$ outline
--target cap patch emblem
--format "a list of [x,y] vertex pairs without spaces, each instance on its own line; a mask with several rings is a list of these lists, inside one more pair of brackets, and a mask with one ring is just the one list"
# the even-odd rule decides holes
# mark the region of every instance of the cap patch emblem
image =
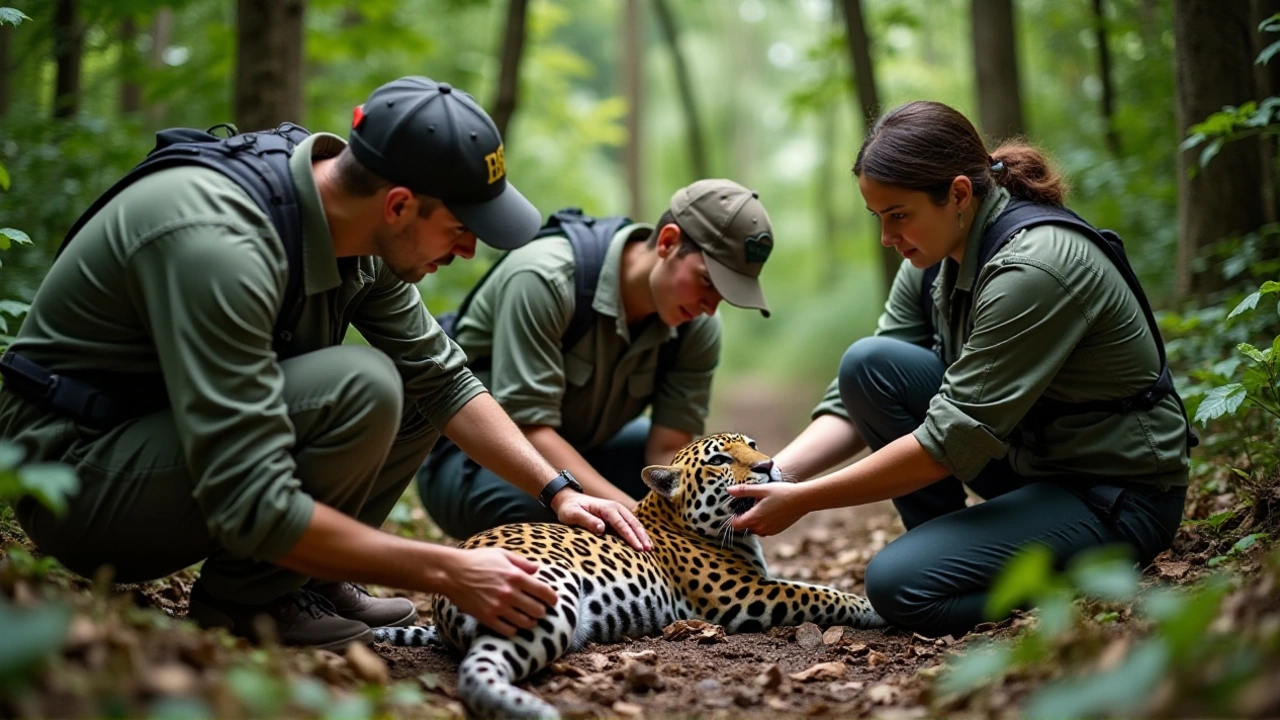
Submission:
[[772,251],[773,243],[770,233],[765,232],[758,235],[747,237],[744,242],[745,263],[752,264],[764,263],[767,259]]
[[363,105],[358,105],[354,107],[353,112],[352,128],[355,129],[361,124],[365,116],[363,109]]
[[500,144],[495,152],[485,155],[485,160],[488,170],[488,184],[492,185],[505,176],[505,163],[503,146]]

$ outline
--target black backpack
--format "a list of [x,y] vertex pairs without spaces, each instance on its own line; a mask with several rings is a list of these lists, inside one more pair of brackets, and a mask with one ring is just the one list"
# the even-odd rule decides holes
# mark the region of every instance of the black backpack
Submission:
[[[57,254],[62,252],[87,222],[124,189],[143,177],[162,170],[180,166],[201,166],[220,172],[238,184],[270,219],[283,244],[288,262],[288,276],[285,294],[273,332],[274,344],[289,343],[301,313],[302,267],[302,226],[296,191],[289,168],[289,159],[297,145],[311,134],[306,130],[287,121],[273,130],[238,134],[233,126],[225,124],[215,126],[206,131],[187,128],[172,128],[157,132],[156,145],[141,162],[97,199],[77,220],[67,234]],[[223,128],[231,134],[224,138],[213,133]]]
[[[535,236],[535,240],[555,236],[567,236],[573,251],[575,262],[574,280],[575,290],[575,309],[570,321],[561,337],[561,351],[567,352],[583,339],[594,324],[597,314],[592,306],[609,244],[616,233],[633,221],[623,216],[596,218],[586,214],[579,208],[564,208],[552,214]],[[456,340],[458,323],[469,307],[478,291],[500,265],[510,255],[503,253],[493,264],[467,294],[457,310],[442,313],[435,318],[449,337]],[[673,364],[688,324],[680,325],[676,338],[660,346],[657,368],[659,375]],[[469,364],[474,371],[487,369],[487,358]]]
[[[1049,224],[1067,227],[1080,233],[1097,245],[1112,262],[1138,300],[1157,348],[1161,366],[1160,376],[1150,387],[1134,396],[1125,398],[1072,403],[1042,397],[1032,407],[1025,418],[1029,426],[1034,429],[1060,417],[1102,411],[1120,414],[1153,409],[1166,395],[1173,394],[1186,417],[1185,407],[1177,393],[1167,361],[1165,347],[1150,304],[1127,258],[1121,238],[1114,231],[1097,229],[1069,209],[1022,200],[1013,200],[982,236],[977,272],[1019,232],[1032,227]],[[940,354],[941,338],[933,323],[932,289],[940,272],[941,262],[925,269],[919,300],[923,316],[933,338],[934,350]],[[1198,446],[1199,440],[1188,420],[1186,435],[1189,448]]]
[[[73,224],[58,251],[59,256],[92,217],[129,185],[154,172],[180,166],[200,166],[220,172],[238,184],[268,216],[282,242],[288,262],[287,287],[273,331],[273,345],[278,355],[291,340],[302,309],[302,226],[296,191],[289,168],[289,159],[298,143],[310,135],[305,129],[286,122],[274,130],[237,134],[231,125],[216,126],[207,131],[180,128],[158,131],[156,145],[147,157],[97,199]],[[88,426],[107,428],[170,405],[165,388],[145,378],[114,372],[83,372],[73,376],[56,373],[10,350],[0,357],[0,371],[8,387],[28,399]],[[223,138],[212,133],[222,126],[231,134]]]

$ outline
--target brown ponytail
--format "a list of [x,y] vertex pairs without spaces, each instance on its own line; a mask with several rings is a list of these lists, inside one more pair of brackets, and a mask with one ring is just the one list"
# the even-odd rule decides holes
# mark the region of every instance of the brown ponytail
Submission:
[[944,205],[954,178],[963,174],[970,179],[977,197],[986,197],[997,185],[1009,190],[1013,197],[1061,207],[1067,191],[1065,180],[1038,149],[1019,141],[1006,142],[989,155],[979,134],[970,121],[953,108],[939,102],[917,101],[903,105],[881,116],[866,137],[853,166],[853,173],[859,177],[865,176],[885,184],[927,193],[933,202]]
[[1018,140],[1010,140],[1001,145],[990,155],[1001,169],[994,173],[996,183],[1008,190],[1013,197],[1047,205],[1063,206],[1069,187],[1064,177],[1037,148]]

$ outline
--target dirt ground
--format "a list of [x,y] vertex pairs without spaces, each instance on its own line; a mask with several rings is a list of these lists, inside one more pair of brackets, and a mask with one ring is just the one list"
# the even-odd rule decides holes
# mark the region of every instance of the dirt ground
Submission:
[[[0,593],[14,612],[27,612],[32,628],[40,608],[59,604],[72,616],[65,647],[14,692],[6,685],[5,646],[13,637],[0,641],[0,717],[372,717],[457,718],[465,714],[455,695],[457,661],[441,648],[356,647],[343,654],[275,647],[257,648],[219,632],[205,632],[182,620],[194,570],[160,581],[126,586],[82,579],[45,563],[11,522],[0,526]],[[674,639],[656,637],[591,647],[562,659],[526,684],[569,717],[729,718],[842,717],[912,718],[929,716],[1018,717],[1018,703],[1052,672],[1008,676],[977,697],[952,701],[932,696],[933,681],[952,654],[978,640],[1007,637],[1033,619],[1023,615],[999,625],[987,624],[964,638],[932,640],[898,630],[802,627],[731,636],[696,631]],[[780,536],[762,541],[773,574],[861,593],[866,562],[903,530],[891,504],[815,513]],[[812,398],[759,382],[743,382],[735,393],[721,393],[708,429],[750,434],[765,452],[777,452],[804,424]],[[1147,583],[1160,579],[1182,585],[1202,575],[1232,542],[1223,535],[1189,523],[1180,532],[1174,548],[1147,570]],[[1264,575],[1264,587],[1244,588],[1227,604],[1238,617],[1233,628],[1280,624],[1280,594],[1275,577],[1256,572],[1260,561],[1252,555],[1240,559],[1243,576]],[[1188,506],[1188,517],[1205,518],[1239,502],[1229,494],[1216,494]],[[387,526],[393,531],[418,535],[434,531],[417,509]],[[1143,627],[1124,618],[1099,637],[1126,647]],[[1280,708],[1280,692],[1274,697],[1243,715],[1264,717]],[[426,611],[426,595],[407,595]],[[378,595],[403,594],[373,587]],[[1155,715],[1182,716],[1165,708]]]

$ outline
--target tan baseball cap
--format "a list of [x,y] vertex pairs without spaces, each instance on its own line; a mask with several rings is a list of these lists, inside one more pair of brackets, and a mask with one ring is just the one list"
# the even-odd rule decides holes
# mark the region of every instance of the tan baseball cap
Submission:
[[702,251],[712,283],[726,301],[738,307],[759,309],[766,318],[770,313],[758,277],[774,246],[770,221],[757,193],[727,179],[703,179],[679,190],[672,197],[670,210],[676,222]]

